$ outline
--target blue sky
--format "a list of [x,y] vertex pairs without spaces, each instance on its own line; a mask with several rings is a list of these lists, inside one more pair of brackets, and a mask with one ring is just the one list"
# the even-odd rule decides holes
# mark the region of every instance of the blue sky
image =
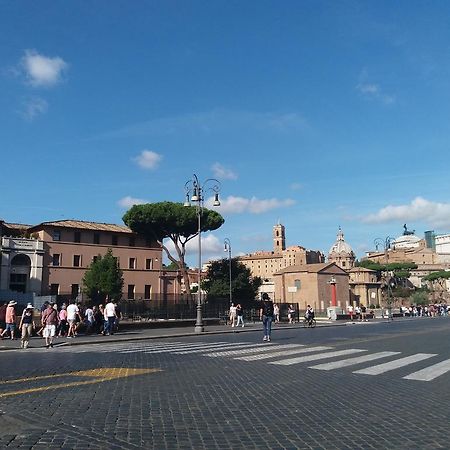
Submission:
[[[358,256],[373,248],[374,238],[401,235],[404,222],[421,237],[424,231],[450,232],[449,166],[450,118],[450,4],[445,1],[217,1],[126,1],[108,0],[89,2],[22,1],[16,2],[0,0],[0,92],[1,200],[0,217],[9,222],[34,223],[71,218],[119,224],[130,202],[184,201],[184,184],[195,172],[201,180],[212,177],[220,178],[224,227],[204,237],[205,258],[223,256],[223,238],[230,238],[234,254],[272,248],[272,228],[278,221],[286,225],[287,243],[327,252],[335,240],[339,225]],[[196,261],[193,247],[189,257]]]

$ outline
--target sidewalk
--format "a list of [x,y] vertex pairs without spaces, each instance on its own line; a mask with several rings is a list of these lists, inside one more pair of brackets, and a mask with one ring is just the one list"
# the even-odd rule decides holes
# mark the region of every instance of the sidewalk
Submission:
[[[166,328],[146,328],[120,331],[111,336],[95,335],[85,335],[81,334],[75,338],[69,338],[61,337],[55,338],[54,343],[55,348],[63,346],[68,346],[105,343],[135,341],[182,337],[195,337],[222,334],[257,332],[262,333],[262,326],[260,322],[246,324],[245,327],[233,328],[228,325],[207,325],[203,333],[194,333],[194,326]],[[7,339],[0,340],[0,351],[5,350],[11,350],[20,348],[20,338],[15,340]],[[274,331],[278,330],[293,329],[304,329],[301,323],[292,324],[282,323],[273,325]],[[45,341],[43,337],[34,336],[30,341],[29,348],[45,347]],[[346,325],[346,322],[333,322],[326,320],[318,320],[317,327]]]

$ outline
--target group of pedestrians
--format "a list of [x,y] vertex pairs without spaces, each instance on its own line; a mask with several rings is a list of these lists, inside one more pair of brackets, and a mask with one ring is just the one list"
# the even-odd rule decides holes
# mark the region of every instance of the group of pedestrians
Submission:
[[239,327],[237,326],[245,327],[243,317],[244,316],[243,309],[241,305],[241,304],[234,305],[234,303],[231,303],[229,311],[229,322],[232,328],[233,327]]
[[51,301],[43,304],[38,315],[36,310],[32,304],[28,303],[21,314],[17,329],[17,323],[16,302],[12,300],[0,306],[0,339],[8,338],[14,340],[17,336],[17,331],[21,332],[21,348],[28,348],[31,335],[36,334],[43,337],[47,348],[53,348],[55,337],[75,338],[83,327],[86,334],[95,334],[111,335],[118,330],[121,313],[119,306],[109,298],[104,306],[83,306],[71,300],[67,306],[64,302],[59,309],[55,302]]
[[417,317],[428,317],[447,316],[449,313],[449,309],[446,303],[442,302],[428,305],[410,305],[409,307],[405,306],[400,306],[400,313],[404,316]]

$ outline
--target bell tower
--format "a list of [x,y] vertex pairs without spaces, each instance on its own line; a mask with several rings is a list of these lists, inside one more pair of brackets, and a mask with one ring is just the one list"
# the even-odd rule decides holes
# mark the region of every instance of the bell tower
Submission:
[[281,224],[279,223],[273,227],[273,232],[274,252],[277,253],[282,253],[280,252],[286,249],[285,236],[285,227]]

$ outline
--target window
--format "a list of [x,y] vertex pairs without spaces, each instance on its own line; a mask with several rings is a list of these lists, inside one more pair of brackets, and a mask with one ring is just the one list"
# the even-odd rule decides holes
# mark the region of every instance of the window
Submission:
[[346,265],[346,261],[342,261],[342,266],[345,267]]
[[93,238],[93,243],[96,244],[100,244],[100,234],[98,233],[94,233]]
[[80,267],[81,265],[81,255],[73,255],[73,266],[76,267]]
[[112,245],[118,245],[118,236],[116,235],[112,235]]
[[301,281],[297,279],[295,281],[294,279],[294,284],[297,289],[297,290],[301,288]]
[[92,260],[95,264],[96,260],[97,262],[98,256],[93,256]]
[[134,299],[135,291],[135,285],[128,285],[127,294],[127,298],[130,299]]
[[71,287],[71,297],[74,299],[78,296],[79,292],[79,284],[72,284]]
[[132,257],[130,257],[129,260],[129,269],[135,269],[136,267],[136,258]]
[[74,242],[77,243],[81,242],[81,232],[79,231],[75,231],[74,234]]
[[144,298],[147,299],[151,299],[151,295],[152,287],[151,285],[145,285],[145,289]]
[[50,295],[59,295],[59,284],[51,284],[50,289]]
[[60,230],[53,230],[52,237],[54,242],[55,241],[60,241],[61,239],[61,234]]
[[60,266],[61,262],[61,255],[59,254],[53,254],[52,257],[52,265],[55,266]]
[[135,245],[135,237],[133,236],[129,238],[129,245],[130,247],[134,247]]
[[151,258],[147,258],[146,261],[146,270],[152,270],[153,268],[153,260]]

